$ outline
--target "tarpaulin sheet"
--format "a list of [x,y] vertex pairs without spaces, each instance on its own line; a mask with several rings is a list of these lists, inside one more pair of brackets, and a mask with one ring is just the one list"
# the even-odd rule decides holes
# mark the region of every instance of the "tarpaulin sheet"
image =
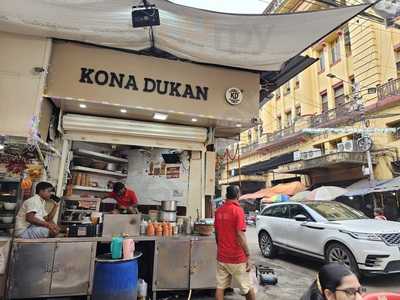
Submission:
[[[154,27],[154,35],[155,47],[181,58],[192,61],[262,71],[278,71],[285,62],[302,52],[310,46],[368,7],[368,4],[310,12],[273,15],[243,15],[219,13],[182,6],[165,0],[154,0],[150,2],[156,5],[160,13],[161,26]],[[137,50],[147,49],[152,45],[148,28],[132,28],[131,11],[132,5],[138,4],[139,0],[109,0],[0,0],[0,30],[10,32],[73,40],[118,48]]]
[[389,180],[384,180],[380,181],[376,180],[372,182],[368,179],[363,179],[351,185],[346,188],[348,192],[344,195],[348,197],[357,196],[363,196],[372,193],[379,192],[394,191],[400,189],[400,177],[397,177]]
[[303,183],[296,181],[294,182],[279,184],[273,187],[269,188],[262,189],[256,192],[255,193],[242,195],[239,200],[251,199],[267,198],[266,199],[273,197],[275,195],[282,194],[290,196],[292,196],[300,192],[305,190],[305,187]]

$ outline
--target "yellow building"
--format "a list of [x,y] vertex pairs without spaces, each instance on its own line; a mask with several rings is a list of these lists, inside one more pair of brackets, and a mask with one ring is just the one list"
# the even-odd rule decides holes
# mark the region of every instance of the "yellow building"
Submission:
[[[354,19],[307,50],[303,54],[319,60],[275,91],[273,98],[265,103],[259,112],[262,125],[242,133],[238,145],[241,159],[225,160],[222,167],[220,184],[235,183],[240,182],[247,192],[264,183],[268,186],[301,179],[307,186],[330,184],[346,186],[368,176],[366,152],[361,151],[359,144],[360,134],[347,131],[337,133],[327,132],[316,134],[305,133],[302,129],[331,128],[361,128],[364,115],[368,128],[379,128],[400,127],[400,63],[400,30],[386,28],[372,19],[362,16]],[[378,180],[389,179],[400,174],[397,166],[399,162],[399,133],[385,133],[370,134],[373,143],[372,148],[373,173]],[[321,3],[304,0],[274,0],[269,6],[267,13],[281,13],[325,9]],[[361,96],[361,104],[356,98],[357,94]],[[231,146],[230,150],[234,152],[235,146]]]

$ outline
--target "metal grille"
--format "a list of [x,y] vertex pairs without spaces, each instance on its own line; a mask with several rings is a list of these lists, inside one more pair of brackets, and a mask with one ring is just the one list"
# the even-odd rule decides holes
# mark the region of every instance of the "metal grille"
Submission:
[[381,234],[381,237],[387,245],[400,245],[400,233],[394,233],[390,234]]

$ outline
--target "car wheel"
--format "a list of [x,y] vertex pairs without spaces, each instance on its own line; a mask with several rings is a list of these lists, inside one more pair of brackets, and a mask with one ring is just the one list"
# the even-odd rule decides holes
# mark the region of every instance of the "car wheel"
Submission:
[[262,253],[264,257],[271,258],[275,257],[277,255],[278,249],[274,244],[270,236],[267,232],[263,231],[259,234],[259,246]]
[[326,262],[339,262],[344,264],[347,266],[359,277],[360,273],[358,266],[354,257],[350,250],[345,246],[339,243],[332,243],[334,244],[330,244],[326,250],[325,256]]

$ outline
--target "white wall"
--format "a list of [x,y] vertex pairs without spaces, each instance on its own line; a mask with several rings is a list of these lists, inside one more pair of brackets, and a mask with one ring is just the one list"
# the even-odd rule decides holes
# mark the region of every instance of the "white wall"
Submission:
[[128,177],[126,182],[127,186],[134,189],[139,199],[139,204],[144,205],[161,205],[156,201],[171,200],[177,200],[179,206],[187,206],[188,198],[189,174],[189,161],[187,156],[183,155],[181,158],[182,163],[174,165],[167,164],[166,169],[173,167],[179,167],[179,178],[168,178],[167,174],[157,175],[153,175],[149,174],[150,163],[152,162],[155,167],[160,166],[163,161],[161,154],[169,151],[168,149],[154,148],[149,152],[145,152],[138,150],[130,150],[128,156],[129,162],[128,173]]
[[51,41],[47,39],[28,36],[11,34],[0,32],[0,134],[18,136],[28,136],[32,117],[39,114],[45,78],[45,73],[41,73],[37,74],[33,72],[33,67],[46,67],[49,59],[51,47]]

